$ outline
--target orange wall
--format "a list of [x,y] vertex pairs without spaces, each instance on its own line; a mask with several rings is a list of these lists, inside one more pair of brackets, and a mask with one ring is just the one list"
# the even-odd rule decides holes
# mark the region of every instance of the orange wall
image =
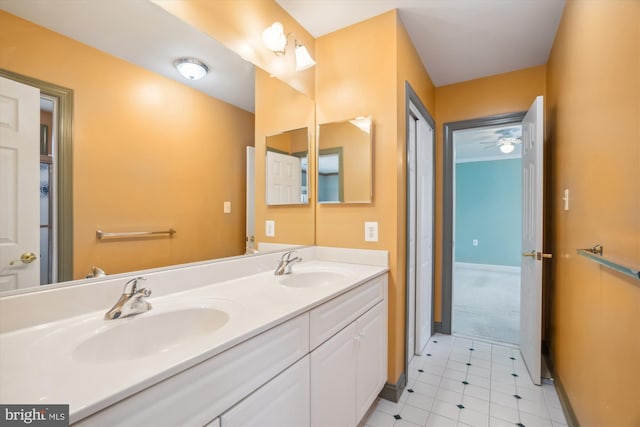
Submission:
[[[98,265],[108,273],[112,273],[240,254],[244,252],[245,218],[245,146],[253,144],[253,114],[219,101],[187,87],[13,16],[0,11],[0,67],[18,73],[74,89],[73,147],[74,278],[85,277],[92,265]],[[176,237],[149,240],[96,242],[95,229],[110,231],[165,229],[169,227],[177,229]],[[223,201],[232,201],[232,214],[223,214]]]
[[436,230],[435,299],[434,316],[436,321],[441,321],[442,257],[442,228],[443,218],[442,211],[443,197],[442,193],[443,161],[443,127],[445,123],[470,119],[480,118],[500,114],[524,111],[528,110],[537,95],[545,95],[546,69],[544,65],[459,83],[436,88],[436,203]]
[[[314,228],[314,216],[315,198],[312,191],[309,204],[274,206],[267,206],[265,199],[266,186],[265,177],[266,137],[290,130],[306,128],[309,142],[315,139],[314,113],[315,109],[313,100],[276,78],[271,77],[263,70],[256,68],[255,87],[255,160],[255,234],[257,242],[298,244],[303,245],[313,245],[315,241]],[[315,154],[311,151],[308,164],[309,189],[314,189]],[[265,237],[265,220],[275,220],[275,237]]]
[[[246,60],[269,72],[299,91],[314,98],[315,67],[302,71],[295,71],[294,43],[296,39],[306,47],[312,58],[315,58],[314,46],[316,41],[304,28],[273,0],[151,0],[156,4],[219,41]],[[288,38],[285,56],[277,56],[265,47],[262,40],[262,31],[276,21],[282,23],[286,34],[295,33]]]
[[[399,138],[404,128],[404,113],[398,114],[398,108],[404,109],[404,104],[397,105],[403,97],[405,77],[410,79],[428,108],[433,106],[433,87],[425,70],[408,40],[395,10],[316,39],[317,68],[316,73],[316,117],[318,123],[346,120],[353,117],[372,115],[374,131],[373,203],[361,205],[318,205],[316,209],[316,245],[388,250],[390,254],[389,297],[389,351],[388,382],[396,383],[404,369],[405,323],[404,261],[400,258],[399,229],[403,224],[405,211],[398,201],[404,194],[404,181],[400,182],[405,161],[401,156],[405,140]],[[364,242],[364,221],[377,221],[379,225],[379,243]],[[390,60],[408,52],[402,63]]]
[[[581,426],[640,426],[640,337],[640,282],[613,272],[577,255],[574,250],[599,243],[604,246],[605,255],[618,256],[638,266],[640,258],[640,2],[615,0],[603,1],[580,1],[568,0],[548,63],[548,85],[547,120],[548,144],[552,150],[549,206],[554,227],[551,244],[554,255],[552,267],[553,302],[551,323],[552,355],[555,370]],[[570,189],[570,211],[564,211],[561,200],[564,189]]]

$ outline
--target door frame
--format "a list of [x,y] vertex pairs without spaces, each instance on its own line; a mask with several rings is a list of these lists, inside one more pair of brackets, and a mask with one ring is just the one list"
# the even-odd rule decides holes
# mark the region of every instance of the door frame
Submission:
[[[405,81],[405,153],[409,153],[407,145],[410,132],[411,104],[416,108],[432,129],[432,151],[431,153],[433,161],[432,180],[432,195],[433,199],[432,208],[432,250],[431,254],[432,260],[432,299],[431,297],[432,306],[431,313],[432,332],[436,330],[434,329],[435,283],[435,217],[436,213],[435,192],[435,167],[436,163],[435,152],[435,121],[409,83]],[[409,311],[407,307],[405,310],[405,338],[404,373],[408,372],[409,348]],[[409,240],[407,236],[409,229],[409,217],[410,213],[408,208],[409,200],[408,194],[405,194],[405,254],[409,255]],[[404,262],[406,295],[405,307],[409,306],[408,256],[404,256]],[[405,191],[408,192],[409,186],[409,180],[408,165],[405,163]],[[405,162],[409,160],[405,157]]]
[[57,197],[57,204],[54,208],[56,217],[55,237],[57,244],[57,282],[73,280],[73,213],[72,138],[73,90],[47,82],[0,68],[0,76],[40,89],[41,94],[47,95],[56,99],[58,113],[55,119],[56,130],[54,148],[56,154],[54,158],[54,168]]
[[522,111],[453,122],[444,123],[443,130],[444,151],[443,156],[443,205],[442,209],[443,221],[442,232],[441,295],[441,322],[436,325],[435,331],[451,335],[452,327],[452,297],[453,275],[453,246],[454,202],[453,198],[454,192],[454,153],[453,134],[456,130],[521,123],[527,111]]

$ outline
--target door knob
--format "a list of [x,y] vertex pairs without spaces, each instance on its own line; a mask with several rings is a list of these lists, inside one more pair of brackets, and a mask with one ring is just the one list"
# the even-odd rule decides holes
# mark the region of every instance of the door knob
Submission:
[[536,254],[536,258],[537,260],[541,260],[543,258],[553,258],[553,255],[551,254],[546,254],[539,251]]
[[523,256],[527,257],[531,257],[535,258],[536,256],[536,252],[537,251],[533,250],[530,252],[526,252],[522,254]]
[[11,266],[18,262],[22,262],[24,264],[29,264],[38,258],[36,256],[34,253],[28,252],[26,252],[21,255],[20,259],[11,261],[9,264]]

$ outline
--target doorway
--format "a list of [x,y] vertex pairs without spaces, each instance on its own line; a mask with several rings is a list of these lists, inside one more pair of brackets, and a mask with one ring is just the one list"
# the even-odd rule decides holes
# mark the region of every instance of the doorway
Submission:
[[508,114],[445,124],[443,244],[442,332],[478,338],[487,341],[518,345],[520,312],[520,257],[522,212],[521,179],[521,123],[525,113]]
[[[25,283],[17,284],[16,288],[55,283],[73,279],[73,232],[72,185],[72,138],[73,90],[6,70],[0,70],[0,76],[35,88],[40,91],[41,120],[39,132],[40,136],[40,170],[38,178],[40,182],[40,258],[41,280],[37,283]],[[43,117],[50,114],[50,120]],[[55,193],[55,199],[49,196]]]
[[455,165],[453,172],[454,184],[453,210],[454,222],[453,232],[452,317],[452,334],[479,338],[487,341],[519,345],[521,259],[520,255],[522,212],[521,155],[522,125],[513,124],[455,130],[453,134],[453,142]]
[[407,292],[406,363],[409,364],[414,355],[421,355],[433,332],[434,220],[434,121],[408,83],[406,89],[406,111],[407,187],[407,243],[406,280]]

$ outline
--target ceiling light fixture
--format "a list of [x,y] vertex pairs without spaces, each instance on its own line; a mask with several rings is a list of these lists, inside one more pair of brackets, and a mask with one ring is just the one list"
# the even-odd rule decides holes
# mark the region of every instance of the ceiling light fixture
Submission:
[[503,153],[508,154],[514,151],[515,147],[515,146],[510,143],[505,143],[500,146],[500,151]]
[[[286,53],[286,47],[289,35],[293,35],[293,33],[285,34],[283,26],[280,22],[274,22],[273,24],[265,29],[262,34],[262,38],[265,45],[268,48],[278,56],[284,56]],[[309,53],[305,46],[294,38],[294,51],[296,63],[296,71],[301,71],[312,67],[316,64]]]
[[174,61],[174,65],[180,73],[185,77],[191,80],[197,80],[203,78],[207,74],[208,70],[208,66],[202,62],[197,59],[189,57],[183,57]]

